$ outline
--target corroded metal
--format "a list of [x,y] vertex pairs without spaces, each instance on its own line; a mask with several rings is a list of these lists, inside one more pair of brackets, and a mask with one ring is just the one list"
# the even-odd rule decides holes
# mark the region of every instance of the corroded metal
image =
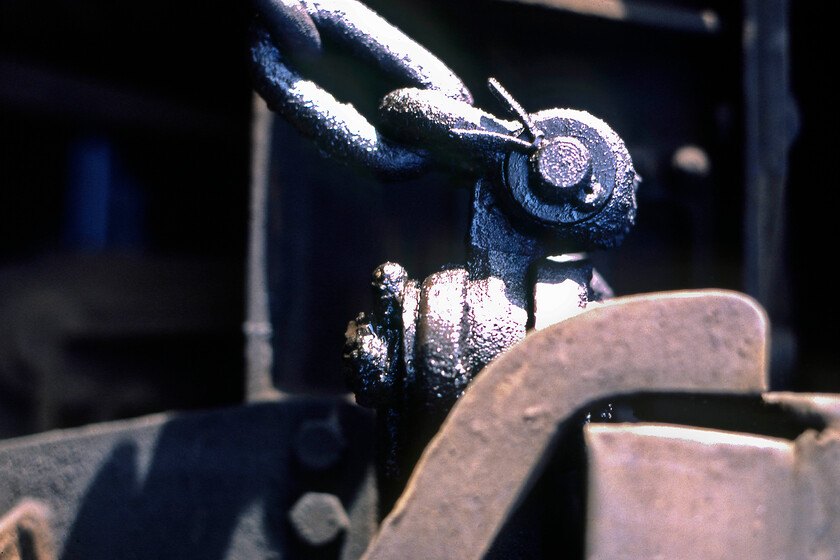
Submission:
[[[412,280],[400,266],[390,262],[375,271],[373,285],[375,301],[388,304],[356,318],[348,327],[344,354],[350,381],[360,403],[378,408],[383,425],[384,475],[400,486],[417,455],[416,442],[426,440],[475,375],[491,361],[524,337],[528,328],[560,320],[611,292],[582,254],[560,260],[575,261],[575,266],[550,266],[550,256],[617,245],[632,226],[636,212],[635,195],[638,181],[628,154],[619,137],[601,121],[581,111],[550,110],[523,117],[520,135],[535,143],[531,155],[513,151],[497,157],[498,166],[475,182],[466,264],[447,268],[421,281]],[[587,155],[585,186],[570,187],[571,193],[544,194],[564,181],[566,160],[558,162],[556,146],[580,145]],[[570,283],[577,284],[576,290],[551,289]],[[408,445],[415,447],[414,452],[403,450]]]
[[[383,439],[382,473],[399,487],[422,445],[476,374],[538,323],[534,303],[540,301],[540,327],[565,317],[610,292],[583,256],[575,266],[551,267],[538,264],[551,256],[612,247],[620,243],[635,221],[638,179],[624,143],[606,123],[583,111],[556,108],[529,114],[494,78],[488,84],[511,121],[472,106],[472,98],[459,79],[442,62],[358,2],[265,0],[258,3],[262,16],[255,26],[252,50],[257,89],[273,109],[281,113],[331,157],[382,177],[395,178],[421,173],[433,165],[470,172],[475,178],[466,264],[442,270],[418,282],[396,263],[386,263],[375,271],[373,282],[375,309],[349,323],[344,355],[350,384],[360,404],[378,408]],[[386,95],[380,106],[378,127],[371,125],[353,106],[338,103],[331,95],[293,70],[282,50],[300,49],[317,58],[321,33],[368,60],[408,86]],[[570,291],[550,289],[549,285],[566,286],[570,281],[579,287]],[[532,279],[533,268],[552,272]],[[405,452],[406,441],[412,443],[415,452]]]
[[418,151],[405,148],[386,139],[351,105],[342,104],[330,94],[289,67],[265,30],[258,29],[253,32],[252,56],[257,61],[255,85],[271,109],[285,115],[303,134],[313,138],[318,147],[340,161],[360,166],[376,175],[390,178],[410,175],[425,171],[429,164],[428,158]]
[[366,560],[393,558],[450,558],[456,549],[458,558],[480,559],[501,527],[536,478],[563,421],[589,402],[618,394],[645,391],[673,392],[680,391],[753,394],[766,390],[767,324],[764,312],[751,299],[732,292],[705,291],[639,296],[612,300],[565,321],[532,334],[500,356],[475,378],[424,452],[403,493],[366,554]]
[[647,424],[613,425],[587,425],[584,430],[589,468],[587,517],[587,559],[677,558],[689,560],[716,558],[756,558],[779,560],[790,558],[788,549],[793,532],[791,503],[795,493],[793,476],[794,456],[792,444],[782,439],[680,426]]
[[[706,560],[712,558],[757,558],[777,560],[796,560],[804,558],[836,558],[840,541],[840,469],[840,433],[833,427],[820,431],[808,429],[794,440],[740,433],[660,424],[587,425],[584,430],[588,458],[587,559],[679,558],[689,560]],[[774,393],[767,393],[764,400],[774,401]],[[800,403],[815,397],[802,395]]]
[[635,197],[637,178],[629,155],[621,139],[602,121],[582,111],[554,109],[533,114],[534,121],[547,136],[530,158],[513,151],[508,155],[505,164],[505,182],[518,209],[531,220],[555,231],[562,240],[564,252],[596,249],[615,246],[622,240],[633,224],[636,210]]
[[422,150],[412,149],[387,139],[360,113],[351,105],[342,103],[314,82],[304,77],[287,61],[292,52],[283,52],[282,47],[310,54],[320,52],[322,34],[350,50],[355,56],[369,60],[383,71],[406,85],[437,90],[449,97],[468,103],[473,102],[470,93],[454,73],[432,54],[359,2],[352,0],[322,0],[303,2],[292,0],[264,0],[258,3],[261,17],[254,23],[251,51],[256,89],[266,100],[271,109],[283,115],[305,135],[313,139],[321,150],[340,161],[357,166],[372,174],[387,178],[397,178],[423,173],[431,163]]

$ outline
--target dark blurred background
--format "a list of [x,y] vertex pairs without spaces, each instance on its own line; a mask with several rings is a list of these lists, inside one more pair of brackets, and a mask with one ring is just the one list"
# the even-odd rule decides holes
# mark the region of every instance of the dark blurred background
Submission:
[[[205,408],[240,403],[245,397],[246,273],[253,103],[249,80],[247,29],[253,13],[246,2],[55,0],[37,4],[24,0],[0,0],[0,438],[165,410]],[[774,323],[773,388],[840,392],[836,318],[840,309],[825,277],[835,252],[831,225],[837,201],[828,128],[836,119],[830,87],[833,22],[816,2],[692,0],[628,1],[543,0],[542,4],[499,0],[375,0],[367,3],[445,61],[469,86],[481,107],[501,113],[486,89],[486,79],[493,75],[530,111],[563,106],[587,110],[608,122],[626,142],[642,179],[637,226],[620,249],[592,256],[618,295],[676,289],[716,287],[747,291],[764,303]],[[386,259],[399,262],[420,279],[444,264],[463,260],[470,178],[437,174],[405,183],[379,184],[325,160],[284,121],[271,124],[266,268],[273,351],[272,385],[283,392],[344,393],[340,359],[345,323],[370,305],[369,272]],[[369,114],[395,84],[338,52],[319,61],[318,82]]]

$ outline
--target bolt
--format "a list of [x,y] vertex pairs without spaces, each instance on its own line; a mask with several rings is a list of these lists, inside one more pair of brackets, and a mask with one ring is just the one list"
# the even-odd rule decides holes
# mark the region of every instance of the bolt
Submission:
[[532,168],[539,181],[563,194],[578,197],[578,192],[588,185],[592,176],[592,160],[588,150],[578,139],[571,137],[557,137],[543,144],[532,157]]
[[335,540],[338,535],[348,529],[350,525],[350,520],[338,497],[330,493],[306,492],[294,505],[289,512],[289,520],[299,538],[313,547],[323,546]]
[[309,420],[302,423],[296,435],[295,442],[295,450],[297,457],[301,464],[310,469],[318,471],[329,469],[337,464],[340,459],[346,443],[336,422],[328,420]]

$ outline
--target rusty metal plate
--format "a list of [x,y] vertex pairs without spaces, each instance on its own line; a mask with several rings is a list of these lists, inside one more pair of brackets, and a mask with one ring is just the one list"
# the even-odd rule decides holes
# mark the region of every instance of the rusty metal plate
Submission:
[[659,559],[705,560],[724,558],[760,558],[764,560],[788,560],[793,530],[795,485],[793,473],[795,458],[793,441],[714,430],[668,425],[637,424],[633,425],[592,424],[584,428],[588,462],[587,558],[616,560]]
[[[653,424],[619,425],[587,425],[584,432],[589,466],[587,545],[586,559],[633,560],[640,558],[698,560],[726,558],[760,558],[767,560],[840,559],[840,432],[833,426],[820,431],[808,429],[793,441],[768,437],[705,429]],[[813,406],[819,406],[827,396],[820,396]]]

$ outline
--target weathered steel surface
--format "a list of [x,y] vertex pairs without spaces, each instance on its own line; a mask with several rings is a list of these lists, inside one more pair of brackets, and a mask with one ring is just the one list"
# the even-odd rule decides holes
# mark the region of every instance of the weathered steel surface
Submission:
[[836,427],[840,427],[840,395],[836,394],[783,392],[772,392],[762,395],[762,399],[768,404],[777,405],[794,414],[809,418],[817,417],[827,424]]
[[451,412],[414,471],[406,489],[365,556],[367,560],[394,558],[480,558],[540,471],[540,465],[565,418],[592,400],[617,394],[645,391],[760,392],[765,388],[767,323],[763,311],[750,299],[732,292],[705,291],[658,294],[617,299],[526,337],[479,374]]
[[723,558],[761,558],[767,560],[840,559],[840,431],[833,427],[821,431],[807,430],[794,441],[714,430],[652,424],[618,425],[586,425],[585,434],[589,468],[587,546],[587,559],[628,560],[642,558],[672,558],[704,560]]
[[621,425],[591,424],[584,427],[588,461],[587,559],[627,560],[644,558],[657,559],[708,560],[718,558],[760,558],[764,560],[793,559],[790,555],[793,532],[795,487],[793,474],[795,459],[792,441],[706,429],[650,424]]
[[[386,263],[373,274],[377,310],[359,316],[347,327],[344,357],[349,381],[360,404],[377,408],[383,439],[380,471],[396,486],[401,486],[416,452],[472,379],[490,361],[524,336],[527,327],[535,322],[528,303],[533,292],[528,275],[531,264],[552,255],[618,246],[635,221],[638,178],[624,142],[606,123],[583,111],[556,108],[529,114],[494,78],[489,80],[490,89],[514,121],[505,120],[472,106],[472,97],[460,80],[444,63],[356,0],[322,0],[300,4],[290,0],[259,0],[251,49],[255,86],[273,111],[277,111],[317,144],[323,153],[382,178],[399,179],[421,173],[435,166],[469,172],[475,178],[467,258],[463,267],[450,267],[417,283],[398,264]],[[321,35],[327,36],[353,55],[370,61],[408,87],[391,92],[380,103],[379,126],[374,126],[351,105],[344,104],[294,70],[285,51],[304,51],[314,59],[322,49]],[[561,267],[540,278],[542,316],[553,307],[551,322],[595,299],[602,292],[589,286],[593,273],[590,266],[586,273]],[[574,291],[549,289],[551,284],[567,285],[566,279],[580,285]],[[560,293],[570,301],[552,305],[546,300]]]
[[24,499],[10,511],[0,518],[0,557],[4,560],[53,560],[55,556],[49,522],[51,515],[50,509],[40,501],[29,499]]
[[[203,560],[233,558],[312,558],[314,544],[329,547],[335,558],[350,559],[361,556],[377,524],[376,496],[373,464],[373,415],[343,399],[305,399],[301,398],[197,414],[160,415],[0,442],[0,511],[7,511],[23,497],[38,498],[52,509],[56,549],[61,559],[170,558]],[[346,515],[337,517],[339,525],[347,524],[343,537],[327,545],[317,520],[305,515],[289,520],[294,505],[306,491],[333,496],[326,501],[339,504]],[[318,450],[319,441],[302,442],[326,426],[341,427],[340,437],[324,442],[324,449]]]
[[[503,169],[502,177],[490,172],[475,183],[466,264],[456,267],[451,266],[424,279],[417,295],[412,288],[416,284],[398,264],[385,263],[374,274],[374,295],[377,306],[373,313],[360,315],[348,326],[344,357],[350,383],[360,404],[377,407],[380,418],[391,423],[384,431],[389,464],[381,469],[399,486],[415,458],[405,448],[421,446],[427,436],[419,435],[420,430],[432,434],[443,417],[478,372],[495,357],[525,336],[527,326],[538,323],[532,308],[540,307],[540,328],[601,297],[605,290],[590,285],[595,274],[590,264],[554,267],[549,275],[547,262],[537,274],[538,293],[532,285],[533,266],[551,255],[616,246],[634,223],[636,209],[635,196],[638,180],[624,143],[605,123],[582,111],[550,110],[528,115],[497,83],[496,88],[516,110],[535,147],[531,156],[515,151],[497,154],[497,169]],[[587,156],[578,170],[585,185],[563,185],[568,163],[553,152],[568,144],[579,144]],[[397,425],[425,427],[407,436]],[[566,282],[579,285],[572,291],[564,290]],[[548,303],[550,298],[559,294],[564,300]]]
[[796,448],[796,501],[791,507],[794,513],[794,522],[791,529],[796,538],[791,547],[790,560],[806,558],[813,560],[840,560],[840,431],[835,425],[819,432],[812,430],[805,431],[795,442]]

